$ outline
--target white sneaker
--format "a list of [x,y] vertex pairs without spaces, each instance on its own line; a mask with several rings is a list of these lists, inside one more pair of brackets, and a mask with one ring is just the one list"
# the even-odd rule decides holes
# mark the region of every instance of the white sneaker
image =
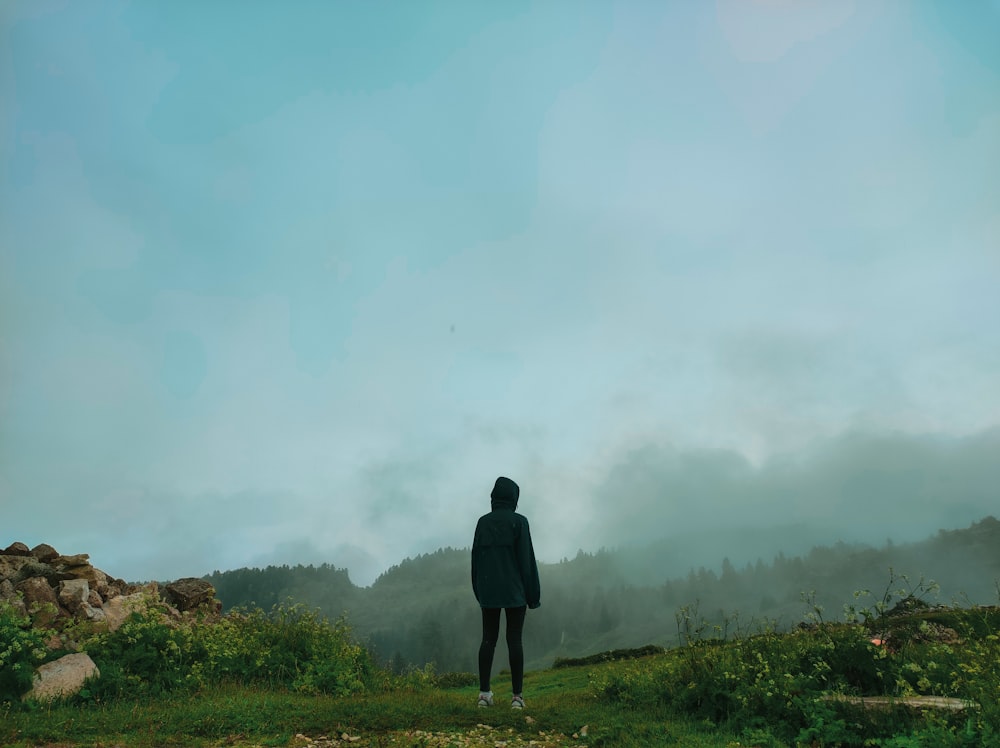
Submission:
[[490,707],[494,704],[493,691],[487,692],[480,692],[478,700],[478,707]]
[[521,709],[525,708],[525,703],[523,697],[520,695],[514,695],[512,699],[511,708],[514,709]]

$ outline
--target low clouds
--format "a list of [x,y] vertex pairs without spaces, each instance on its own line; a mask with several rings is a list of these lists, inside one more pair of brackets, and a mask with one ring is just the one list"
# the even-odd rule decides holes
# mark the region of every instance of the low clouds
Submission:
[[[152,494],[139,489],[112,492],[76,512],[71,504],[57,515],[41,519],[25,507],[4,512],[25,543],[49,542],[65,553],[89,552],[100,569],[132,579],[172,578],[252,565],[326,563],[348,568],[355,583],[370,584],[378,574],[401,560],[446,546],[468,548],[476,518],[489,510],[489,493],[496,473],[510,474],[523,487],[519,509],[530,518],[538,558],[550,562],[604,546],[634,550],[655,545],[668,568],[629,570],[649,581],[662,572],[680,576],[696,565],[717,568],[724,557],[737,565],[805,551],[815,544],[906,542],[928,537],[940,529],[958,528],[996,512],[1000,474],[1000,429],[960,438],[863,433],[847,434],[774,457],[758,467],[733,450],[677,448],[665,443],[649,443],[594,457],[589,471],[564,470],[552,462],[515,460],[490,464],[489,456],[459,449],[437,462],[373,463],[359,472],[367,478],[316,494],[249,491],[227,494]],[[466,470],[466,458],[475,458],[475,470]]]
[[587,538],[612,546],[631,546],[676,537],[681,544],[690,533],[701,537],[697,563],[716,565],[725,555],[736,561],[751,561],[763,549],[733,541],[742,531],[752,535],[771,528],[795,527],[801,538],[789,533],[783,544],[774,546],[769,552],[803,550],[802,543],[847,541],[882,543],[888,537],[896,541],[912,541],[931,535],[938,529],[962,527],[996,511],[1000,478],[1000,430],[995,429],[960,439],[892,433],[852,433],[812,444],[791,454],[777,455],[755,468],[739,454],[728,450],[679,450],[665,445],[651,445],[625,453],[594,492],[593,529]]

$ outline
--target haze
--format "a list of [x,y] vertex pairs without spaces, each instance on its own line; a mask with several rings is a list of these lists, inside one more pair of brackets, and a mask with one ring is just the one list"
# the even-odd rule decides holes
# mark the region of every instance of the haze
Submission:
[[738,545],[743,530],[788,528],[787,542],[916,539],[996,513],[1000,470],[1000,5],[996,2],[563,2],[229,3],[23,2],[0,5],[0,544],[48,542],[64,553],[88,552],[97,567],[129,579],[164,579],[269,563],[334,563],[363,585],[406,556],[468,544],[497,474],[518,480],[540,560],[554,561],[583,549],[695,537],[704,558],[765,555],[784,541]]

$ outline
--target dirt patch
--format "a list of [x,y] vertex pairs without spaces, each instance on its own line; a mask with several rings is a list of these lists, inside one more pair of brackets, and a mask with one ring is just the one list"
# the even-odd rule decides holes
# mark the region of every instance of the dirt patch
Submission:
[[297,735],[291,745],[295,748],[336,748],[354,746],[369,748],[387,746],[419,746],[423,748],[520,748],[531,746],[537,748],[550,748],[577,744],[581,735],[569,736],[558,733],[539,731],[534,735],[522,735],[514,732],[513,728],[501,729],[481,724],[467,731],[428,731],[420,730],[398,731],[373,735],[343,733],[339,736],[315,736]]

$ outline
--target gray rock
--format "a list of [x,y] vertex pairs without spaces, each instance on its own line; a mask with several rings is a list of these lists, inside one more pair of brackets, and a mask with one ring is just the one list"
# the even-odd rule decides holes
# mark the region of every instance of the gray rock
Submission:
[[90,592],[88,580],[83,579],[73,579],[59,582],[58,602],[74,615],[78,613],[83,605],[89,603]]
[[133,612],[141,612],[146,610],[146,595],[140,591],[127,595],[120,595],[106,601],[102,607],[109,631],[116,631]]
[[107,619],[105,611],[100,607],[94,607],[85,602],[80,607],[77,615],[82,616],[89,621],[96,623],[105,622]]
[[55,661],[42,665],[36,669],[33,688],[23,698],[39,701],[50,701],[54,699],[73,695],[79,692],[88,678],[99,677],[100,673],[95,663],[86,653],[77,653],[67,655]]

